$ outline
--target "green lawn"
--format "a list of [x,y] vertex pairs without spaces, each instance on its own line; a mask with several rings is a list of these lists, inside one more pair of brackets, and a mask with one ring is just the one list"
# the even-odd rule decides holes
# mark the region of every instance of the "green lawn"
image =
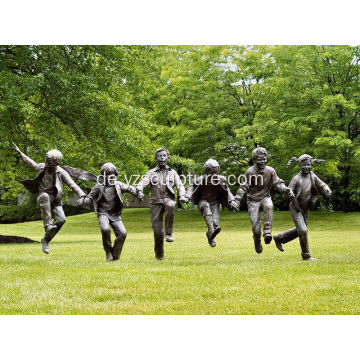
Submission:
[[[51,255],[42,254],[41,244],[26,244],[0,245],[0,314],[360,314],[360,213],[329,213],[313,212],[310,216],[310,250],[320,261],[316,263],[302,262],[298,240],[285,245],[285,252],[281,253],[276,249],[274,243],[264,246],[264,251],[260,256],[254,251],[250,224],[246,213],[221,212],[221,225],[223,230],[217,238],[218,245],[215,249],[208,246],[205,236],[205,225],[198,211],[184,211],[175,214],[174,243],[165,245],[165,261],[158,261],[154,258],[153,237],[148,209],[126,209],[122,217],[129,233],[119,262],[106,262],[96,217],[93,213],[70,217],[62,230],[51,244]],[[0,235],[23,235],[40,241],[42,233],[41,221],[20,224],[0,225]],[[288,212],[275,212],[274,234],[293,225]]]

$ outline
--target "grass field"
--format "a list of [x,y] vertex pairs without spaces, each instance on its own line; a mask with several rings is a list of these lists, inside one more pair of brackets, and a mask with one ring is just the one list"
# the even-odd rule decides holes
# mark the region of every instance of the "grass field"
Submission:
[[[70,217],[62,230],[51,244],[51,255],[42,254],[41,244],[18,244],[0,245],[0,314],[360,314],[360,213],[329,213],[313,212],[310,216],[310,249],[320,262],[302,262],[298,240],[285,245],[285,252],[281,253],[276,249],[274,243],[264,246],[264,251],[260,256],[254,251],[250,224],[246,213],[221,212],[221,225],[223,230],[217,238],[218,245],[215,249],[208,246],[205,236],[205,224],[196,210],[176,213],[174,232],[175,243],[165,244],[165,261],[158,261],[154,258],[153,237],[148,209],[126,209],[122,217],[129,233],[119,262],[106,262],[96,217],[93,213]],[[0,234],[26,236],[39,241],[42,235],[41,221],[20,224],[0,225]],[[288,212],[275,212],[274,234],[293,225]]]

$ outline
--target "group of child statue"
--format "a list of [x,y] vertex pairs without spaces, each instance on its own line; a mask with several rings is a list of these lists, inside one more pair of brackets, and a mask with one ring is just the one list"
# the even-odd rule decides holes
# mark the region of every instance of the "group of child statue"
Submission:
[[[150,187],[150,211],[152,227],[154,232],[154,248],[156,260],[164,260],[164,238],[169,243],[173,242],[173,226],[176,201],[175,187],[181,202],[192,202],[197,206],[207,225],[206,235],[210,246],[216,247],[215,237],[222,231],[219,225],[220,205],[233,210],[239,210],[241,200],[246,193],[248,211],[252,227],[255,250],[260,254],[263,250],[261,238],[261,224],[260,211],[264,212],[263,227],[264,244],[269,244],[272,240],[273,206],[270,193],[272,187],[276,189],[290,200],[289,208],[295,227],[274,236],[275,245],[282,252],[284,244],[299,237],[303,260],[317,260],[310,254],[307,229],[309,211],[315,203],[320,192],[330,197],[331,189],[311,171],[313,163],[324,161],[304,154],[297,158],[293,158],[287,163],[297,162],[301,170],[291,181],[288,187],[277,175],[275,169],[267,165],[267,151],[260,147],[254,149],[252,153],[253,165],[245,173],[245,179],[235,196],[229,190],[226,177],[219,175],[220,169],[218,162],[212,159],[207,160],[204,165],[204,174],[197,178],[186,192],[182,182],[176,171],[168,166],[169,152],[163,148],[156,150],[155,155],[157,166],[149,171],[135,187],[117,181],[118,171],[112,163],[105,163],[100,170],[103,182],[99,183],[97,176],[84,170],[60,165],[62,154],[57,150],[52,150],[47,153],[45,163],[37,163],[21,152],[18,147],[13,144],[23,161],[39,174],[35,179],[22,182],[27,189],[38,195],[37,200],[41,210],[45,233],[41,241],[43,253],[49,254],[49,243],[64,224],[66,220],[62,205],[63,183],[65,183],[79,196],[78,205],[93,209],[97,215],[107,261],[119,260],[127,233],[121,218],[123,207],[122,193],[129,193],[143,201],[145,188]],[[70,177],[97,182],[87,196]],[[113,245],[111,239],[111,227],[116,235]],[[165,230],[163,221],[165,215]]]

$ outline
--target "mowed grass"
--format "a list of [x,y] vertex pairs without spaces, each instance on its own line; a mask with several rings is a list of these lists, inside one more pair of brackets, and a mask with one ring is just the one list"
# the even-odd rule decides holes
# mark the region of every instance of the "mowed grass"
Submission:
[[[24,244],[0,245],[0,314],[360,314],[360,213],[333,213],[311,212],[309,234],[311,251],[320,261],[316,263],[302,262],[298,240],[285,245],[285,253],[280,253],[273,243],[264,246],[264,252],[259,256],[254,250],[248,213],[221,212],[222,231],[217,238],[218,247],[210,249],[205,236],[205,222],[196,210],[175,213],[174,243],[165,243],[165,261],[158,261],[154,258],[153,237],[148,209],[126,209],[123,214],[123,220],[128,231],[128,236],[120,262],[106,262],[96,217],[93,213],[69,217],[64,227],[51,244],[51,255],[42,254],[41,244]],[[26,236],[40,241],[43,229],[40,221],[18,224],[0,225],[0,234]],[[293,226],[289,212],[275,212],[273,234]]]

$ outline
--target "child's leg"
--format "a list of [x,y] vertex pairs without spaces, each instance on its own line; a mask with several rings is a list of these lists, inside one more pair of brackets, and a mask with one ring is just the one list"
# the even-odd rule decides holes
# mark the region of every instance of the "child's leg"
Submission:
[[113,260],[118,260],[120,257],[125,240],[126,240],[127,232],[121,220],[114,222],[111,223],[112,228],[113,228],[116,238],[114,242],[113,253]]
[[204,218],[205,221],[208,228],[209,233],[212,233],[214,230],[214,226],[213,215],[211,211],[210,206],[208,202],[204,200],[200,200],[198,204],[198,207],[200,212]]
[[47,193],[43,192],[38,196],[37,201],[40,207],[42,220],[43,220],[45,230],[47,226],[52,225],[51,220],[51,208],[50,197]]
[[60,205],[53,207],[54,221],[54,225],[58,226],[57,227],[52,236],[48,241],[49,243],[52,238],[56,237],[55,236],[60,230],[64,224],[65,224],[66,220],[65,214],[62,206]]
[[261,253],[263,249],[262,247],[261,240],[261,229],[260,210],[261,202],[253,201],[249,200],[247,203],[248,207],[248,211],[250,219],[252,226],[253,237],[254,241],[255,249],[257,253]]
[[155,257],[161,261],[164,257],[164,239],[163,220],[164,208],[163,204],[151,204],[150,207],[151,220],[154,233],[154,245]]
[[53,225],[51,221],[52,216],[51,211],[51,199],[48,193],[43,192],[38,196],[37,201],[40,207],[41,213],[41,218],[42,216],[45,232],[44,236],[41,240],[42,245],[42,249],[44,253],[49,254],[50,249],[49,248],[49,243],[55,235],[57,231],[57,226]]
[[218,224],[218,217],[215,209],[215,218],[212,209],[213,211],[213,206],[211,206],[208,202],[204,200],[200,200],[198,204],[198,207],[200,211],[203,216],[208,228],[208,230],[206,233],[207,239],[208,237],[208,242],[211,247],[215,247],[216,245],[215,237],[218,235],[221,230],[222,229],[217,226]]
[[220,209],[220,205],[221,204],[218,203],[210,205],[211,212],[213,217],[213,222],[214,228],[220,227],[219,226]]
[[274,235],[274,239],[277,238],[280,243],[284,244],[293,240],[297,238],[298,237],[298,233],[296,227],[294,227],[292,228],[282,232],[275,236]]
[[99,223],[102,235],[103,247],[106,253],[112,253],[111,236],[111,230],[109,224],[109,220],[107,216],[103,215],[99,215],[98,218]]
[[262,202],[262,207],[264,214],[263,234],[264,237],[269,236],[271,236],[273,219],[273,203],[270,197],[266,197]]
[[[175,208],[175,201],[174,201],[170,199],[165,199],[164,201],[165,215],[165,233],[167,241],[170,240],[169,242],[173,241],[172,237],[173,231],[174,214]],[[171,239],[168,238],[170,237]]]
[[302,258],[305,260],[311,258],[311,254],[309,248],[308,242],[307,221],[307,214],[304,216],[302,212],[291,211],[291,214],[296,227],[298,236],[299,236],[301,249],[302,251]]

